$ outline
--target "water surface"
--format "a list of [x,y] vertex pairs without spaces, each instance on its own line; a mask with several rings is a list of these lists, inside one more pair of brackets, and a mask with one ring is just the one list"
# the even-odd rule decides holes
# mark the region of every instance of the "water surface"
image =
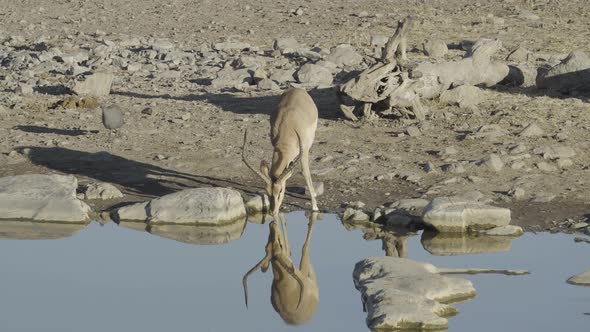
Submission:
[[[198,245],[180,242],[146,233],[139,224],[136,229],[110,224],[92,223],[70,237],[47,240],[26,240],[27,236],[18,236],[18,231],[3,232],[0,224],[0,256],[3,263],[0,306],[2,330],[9,331],[237,331],[279,331],[288,330],[311,331],[367,331],[359,292],[354,288],[351,275],[355,263],[368,256],[384,255],[381,240],[366,241],[361,230],[347,231],[335,216],[328,215],[314,225],[310,248],[310,256],[317,275],[320,301],[316,312],[309,322],[300,326],[286,325],[273,308],[270,301],[272,274],[257,272],[249,279],[249,307],[245,308],[241,281],[243,274],[264,256],[269,230],[268,225],[248,223],[239,239],[221,245]],[[560,234],[527,234],[507,244],[511,251],[449,256],[434,256],[423,249],[419,236],[409,236],[406,246],[407,257],[442,267],[468,267],[529,269],[533,274],[526,276],[479,275],[463,277],[472,280],[478,293],[474,299],[456,305],[461,314],[449,319],[449,331],[587,331],[590,319],[590,288],[570,285],[565,282],[567,278],[590,268],[589,245],[574,242],[572,236]],[[288,235],[294,262],[298,263],[307,229],[307,220],[302,212],[287,215]]]

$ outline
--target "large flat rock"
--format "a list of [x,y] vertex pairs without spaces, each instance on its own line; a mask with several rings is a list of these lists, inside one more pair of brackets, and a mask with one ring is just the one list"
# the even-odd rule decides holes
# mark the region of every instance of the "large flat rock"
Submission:
[[509,225],[511,218],[511,212],[509,209],[496,207],[457,197],[440,197],[434,199],[424,210],[423,221],[440,232],[465,232],[471,230],[483,230]]
[[246,219],[246,210],[242,197],[238,191],[228,188],[195,188],[181,191],[154,199],[150,201],[131,205],[117,209],[117,216],[119,220],[128,220],[143,221],[153,224],[161,223],[180,224],[219,225],[230,223],[242,219]]
[[90,207],[76,197],[77,179],[73,176],[32,174],[6,177],[0,178],[0,219],[25,219],[37,221],[70,222],[86,222],[89,218],[88,214]]
[[589,286],[590,286],[590,270],[584,272],[574,276],[570,277],[567,281],[568,283],[576,285]]
[[367,310],[367,326],[372,329],[446,329],[449,323],[445,317],[457,313],[456,309],[449,305],[440,302],[451,302],[465,299],[475,295],[475,290],[471,282],[465,279],[448,277],[437,274],[437,268],[431,264],[416,262],[405,258],[387,257],[371,257],[358,262],[355,266],[353,277],[356,287],[360,291]]

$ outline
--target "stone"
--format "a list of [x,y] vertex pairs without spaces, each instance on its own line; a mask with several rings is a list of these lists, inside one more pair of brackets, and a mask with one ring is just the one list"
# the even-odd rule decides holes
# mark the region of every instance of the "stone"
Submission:
[[487,230],[484,231],[483,234],[491,236],[519,236],[523,234],[524,233],[523,229],[519,226],[511,225],[505,225],[507,226],[502,226],[494,228]]
[[414,126],[409,126],[411,127],[406,128],[406,134],[411,137],[418,137],[422,135],[422,133],[419,128],[418,128]]
[[106,200],[124,197],[120,190],[113,185],[108,183],[93,183],[86,186],[83,195],[84,199],[91,200],[97,199]]
[[520,63],[528,61],[528,59],[530,55],[530,51],[529,51],[525,48],[521,46],[519,46],[519,47],[515,49],[507,56],[506,60],[511,62]]
[[209,225],[220,225],[230,223],[242,218],[246,218],[246,209],[241,196],[239,192],[233,189],[227,188],[195,188],[181,191],[153,199],[147,202],[139,203],[134,204],[117,209],[116,213],[118,220],[129,220],[144,221],[151,224],[163,223]]
[[356,51],[353,47],[346,45],[342,45],[332,48],[330,54],[325,57],[325,60],[333,63],[337,65],[338,67],[351,66],[357,65],[363,62],[363,57],[358,53]]
[[215,89],[228,88],[233,88],[240,89],[247,86],[251,83],[251,73],[249,69],[239,69],[235,70],[230,67],[229,68],[225,68],[217,72],[217,77],[211,81],[211,87]]
[[85,77],[84,81],[77,81],[72,89],[72,91],[78,95],[82,96],[86,96],[103,97],[109,95],[114,77],[114,75],[110,73],[104,72],[95,72]]
[[561,158],[572,158],[577,155],[573,148],[566,146],[542,146],[533,150],[533,153],[538,154],[543,156],[543,158],[553,160]]
[[453,106],[458,106],[462,108],[472,108],[478,105],[484,99],[483,93],[480,88],[474,86],[464,85],[443,92],[440,97],[440,101],[445,104]]
[[442,166],[441,165],[441,170],[446,173],[451,173],[458,174],[465,173],[466,170],[465,169],[461,163],[453,163],[449,164],[446,164]]
[[441,233],[433,231],[424,231],[421,237],[421,243],[424,249],[433,255],[440,256],[453,256],[475,254],[494,252],[509,252],[511,249],[511,242],[516,237],[504,236],[491,236],[484,233],[469,234],[461,233]]
[[446,43],[441,40],[435,39],[433,40],[426,40],[423,44],[423,50],[425,54],[426,55],[432,58],[437,59],[444,58],[447,54],[448,52],[448,48]]
[[544,132],[537,124],[533,122],[526,126],[518,135],[522,137],[532,137],[541,136],[545,133]]
[[502,170],[504,166],[503,162],[499,156],[495,154],[490,154],[490,155],[486,157],[479,161],[479,166],[488,168],[489,169],[493,171],[498,172]]
[[279,38],[274,40],[273,43],[273,49],[281,51],[283,53],[289,53],[293,52],[301,47],[301,46],[295,38],[289,37],[287,38]]
[[342,221],[347,223],[366,222],[370,220],[369,216],[365,213],[363,211],[352,208],[347,208],[343,213],[341,217]]
[[251,45],[247,43],[241,42],[222,42],[214,44],[213,49],[217,51],[228,52],[230,53],[239,52],[243,50],[250,49]]
[[263,193],[259,193],[246,202],[246,207],[248,214],[262,213],[268,211],[269,211],[270,205],[269,196]]
[[557,90],[564,93],[568,93],[572,91],[590,91],[590,57],[585,53],[581,51],[572,52],[558,64],[550,69],[546,72],[540,74],[537,78],[537,87],[543,89],[550,89]]
[[538,74],[539,69],[535,67],[522,64],[513,64],[508,66],[508,74],[499,84],[503,85],[516,86],[526,88],[536,87],[536,82]]
[[280,90],[280,88],[278,84],[274,81],[270,79],[265,79],[267,78],[260,80],[257,84],[257,88],[260,90],[266,90],[275,91]]
[[18,85],[15,91],[17,94],[24,95],[31,95],[35,92],[34,91],[32,86],[27,84],[22,83]]
[[570,159],[561,159],[561,158],[557,160],[557,166],[561,169],[566,169],[571,167],[572,165],[573,167],[573,161]]
[[390,205],[389,207],[405,210],[410,211],[416,210],[420,210],[426,207],[430,202],[428,200],[420,198],[414,198],[412,199],[402,199],[395,202]]
[[590,286],[590,270],[584,272],[574,276],[570,277],[567,281],[568,283],[576,285]]
[[539,193],[535,193],[531,200],[531,202],[536,203],[548,203],[555,199],[556,195],[550,193],[540,192]]
[[294,75],[296,70],[292,69],[274,69],[271,74],[269,78],[274,81],[280,83],[278,84],[283,84],[289,82],[294,82],[295,80]]
[[371,35],[371,40],[370,42],[372,46],[382,47],[386,46],[387,43],[389,39],[389,36],[383,35],[373,35],[372,37]]
[[517,188],[512,188],[508,193],[509,196],[516,200],[520,200],[524,199],[525,195],[525,190],[521,188],[515,187]]
[[525,152],[529,149],[528,148],[525,144],[521,143],[518,143],[509,148],[509,154],[513,155],[517,155]]
[[528,10],[524,9],[520,9],[518,15],[518,17],[526,20],[539,20],[540,18],[539,16]]
[[387,330],[410,329],[431,330],[446,329],[448,325],[447,317],[457,313],[456,309],[446,303],[466,299],[474,296],[476,292],[471,282],[465,279],[442,276],[437,273],[437,269],[433,264],[417,262],[405,258],[389,257],[369,257],[356,264],[353,273],[354,286],[361,292],[361,297],[367,312],[366,324],[372,330]]
[[37,221],[69,222],[80,223],[88,221],[89,217],[90,207],[76,197],[77,180],[74,176],[34,174],[30,175],[20,175],[0,178],[0,219],[25,219]]
[[545,172],[553,172],[557,171],[557,168],[553,165],[546,162],[540,162],[536,164],[537,168]]
[[471,230],[484,230],[496,227],[509,225],[511,217],[511,212],[509,209],[496,207],[455,197],[438,197],[433,200],[424,209],[423,219],[426,224],[441,232],[465,232]]
[[321,66],[313,64],[304,64],[297,72],[297,76],[298,82],[303,83],[315,85],[331,85],[333,81],[333,77],[329,70]]
[[435,164],[429,161],[430,162],[425,163],[423,167],[423,170],[427,173],[431,174],[432,173],[438,173],[438,169]]
[[116,129],[122,127],[124,123],[124,119],[122,110],[121,110],[120,106],[116,105],[111,105],[102,109],[102,120],[104,127],[111,130]]

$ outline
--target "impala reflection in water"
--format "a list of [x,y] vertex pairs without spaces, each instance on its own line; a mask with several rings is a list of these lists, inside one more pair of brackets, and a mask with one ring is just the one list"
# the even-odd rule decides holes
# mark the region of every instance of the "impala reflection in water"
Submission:
[[301,260],[298,268],[293,264],[287,232],[285,217],[282,213],[279,220],[273,220],[269,225],[269,236],[265,248],[266,256],[244,275],[243,282],[246,306],[248,305],[247,278],[259,268],[265,273],[272,266],[273,279],[271,289],[271,302],[273,307],[285,322],[292,325],[298,325],[309,321],[316,311],[319,300],[319,291],[315,272],[310,260],[309,249],[312,230],[319,213],[311,213],[309,220],[307,234],[302,249]]

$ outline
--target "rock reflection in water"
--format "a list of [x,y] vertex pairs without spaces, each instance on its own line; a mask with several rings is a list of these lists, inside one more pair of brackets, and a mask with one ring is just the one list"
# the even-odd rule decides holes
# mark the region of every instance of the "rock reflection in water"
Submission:
[[75,224],[70,222],[66,223],[43,222],[19,221],[3,220],[0,223],[0,239],[34,240],[57,239],[73,236],[86,227],[86,223]]
[[431,231],[424,231],[421,237],[421,242],[424,249],[433,255],[442,256],[450,256],[470,254],[475,254],[487,252],[505,252],[510,251],[512,241],[518,237],[510,236],[493,236],[477,234],[449,233],[439,233]]
[[157,236],[185,243],[200,245],[214,245],[227,243],[238,239],[242,236],[246,223],[245,218],[231,223],[213,226],[207,225],[188,225],[166,224],[156,224],[150,225],[140,222],[135,222],[121,221],[119,224],[120,226],[140,231],[144,231]]
[[269,236],[265,248],[266,256],[244,275],[243,282],[246,305],[248,305],[248,295],[247,278],[259,268],[265,273],[271,266],[273,275],[273,280],[271,288],[271,302],[273,307],[285,322],[292,325],[299,325],[309,321],[316,311],[319,301],[319,291],[315,272],[310,260],[309,246],[313,227],[318,217],[318,213],[312,213],[309,220],[307,234],[302,249],[301,260],[298,268],[292,263],[290,246],[288,239],[286,223],[284,215],[280,214],[280,220],[273,220],[269,225]]

